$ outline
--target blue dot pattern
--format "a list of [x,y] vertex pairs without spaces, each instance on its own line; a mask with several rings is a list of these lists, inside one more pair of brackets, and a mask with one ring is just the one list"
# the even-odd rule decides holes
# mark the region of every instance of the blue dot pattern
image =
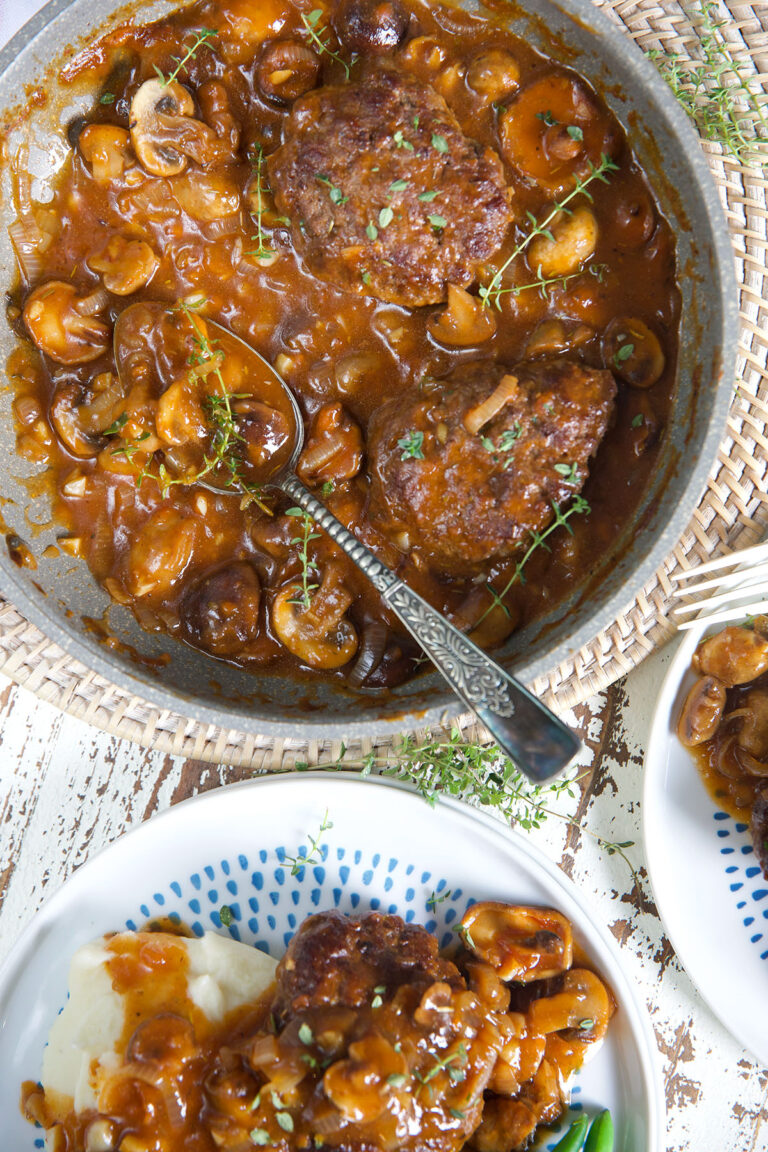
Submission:
[[756,860],[747,824],[736,820],[728,813],[718,810],[713,814],[729,889],[736,899],[736,907],[740,911],[743,924],[748,933],[751,944],[759,950],[760,960],[768,960],[768,906],[768,885]]

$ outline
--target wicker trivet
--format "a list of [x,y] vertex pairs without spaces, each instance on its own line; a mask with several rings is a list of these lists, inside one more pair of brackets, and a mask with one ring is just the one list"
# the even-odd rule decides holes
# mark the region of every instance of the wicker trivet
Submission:
[[[675,631],[666,618],[671,573],[732,549],[747,546],[765,533],[768,519],[768,179],[765,170],[744,167],[705,140],[705,150],[726,211],[734,246],[740,293],[741,332],[735,393],[725,437],[703,499],[673,554],[618,620],[570,659],[533,683],[533,690],[559,711],[576,705],[626,674]],[[203,724],[157,708],[108,682],[64,654],[10,604],[0,602],[0,670],[47,701],[108,732],[163,751],[205,761],[273,769],[333,762],[341,754],[339,741],[275,740]],[[699,50],[699,34],[682,4],[668,0],[594,0],[646,51],[654,49],[695,61]],[[730,4],[721,14],[732,17],[725,32],[733,60],[763,88],[768,80],[768,4]],[[393,748],[391,739],[352,741],[346,756],[356,759],[372,750],[384,755]],[[470,718],[457,721],[467,737],[478,734]]]

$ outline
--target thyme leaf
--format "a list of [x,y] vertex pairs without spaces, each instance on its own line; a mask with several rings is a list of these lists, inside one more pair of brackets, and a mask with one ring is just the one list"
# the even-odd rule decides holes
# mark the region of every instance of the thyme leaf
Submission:
[[198,50],[204,46],[211,48],[210,41],[218,35],[217,30],[202,28],[191,45],[182,57],[171,56],[177,65],[167,78],[162,71],[155,65],[154,70],[160,81],[162,87],[167,87],[177,79],[180,74],[186,67],[189,61],[196,59]]

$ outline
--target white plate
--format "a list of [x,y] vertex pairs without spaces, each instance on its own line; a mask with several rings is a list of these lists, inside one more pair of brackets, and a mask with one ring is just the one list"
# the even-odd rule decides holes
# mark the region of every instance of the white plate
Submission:
[[705,631],[718,631],[726,625],[720,624],[709,629],[704,624],[689,631],[670,664],[657,701],[645,761],[643,811],[645,850],[656,904],[669,937],[684,968],[722,1024],[766,1067],[768,1063],[768,884],[757,864],[747,824],[738,822],[715,803],[701,779],[691,753],[676,739],[675,728],[682,704],[696,677],[689,667],[692,656]]
[[[0,1109],[5,1147],[31,1152],[41,1137],[18,1113],[20,1082],[38,1077],[47,1030],[65,1000],[68,961],[75,948],[105,932],[137,926],[152,915],[177,915],[195,927],[222,930],[217,909],[226,902],[236,917],[231,932],[280,956],[297,925],[310,912],[335,906],[352,913],[378,908],[424,924],[444,940],[471,901],[487,898],[554,906],[573,921],[578,939],[609,983],[620,1007],[605,1044],[579,1075],[573,1098],[575,1107],[611,1108],[617,1128],[616,1152],[663,1152],[664,1114],[655,1047],[647,1016],[622,972],[617,947],[604,928],[590,924],[590,910],[576,888],[526,840],[464,805],[449,800],[432,808],[408,790],[391,782],[317,773],[263,779],[218,790],[182,804],[136,828],[74,874],[37,915],[0,972]],[[310,835],[315,836],[327,809],[334,826],[322,836],[323,858],[294,877],[281,861],[304,853]],[[432,892],[445,898],[428,908]]]

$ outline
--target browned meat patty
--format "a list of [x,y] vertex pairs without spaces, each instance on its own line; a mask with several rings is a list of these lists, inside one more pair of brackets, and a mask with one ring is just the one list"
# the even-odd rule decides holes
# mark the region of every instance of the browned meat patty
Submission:
[[291,219],[294,244],[313,271],[343,287],[393,303],[412,307],[444,301],[449,283],[466,286],[474,280],[478,267],[498,250],[512,217],[499,156],[466,138],[442,97],[423,81],[387,66],[371,71],[362,82],[318,89],[296,103],[286,122],[282,147],[268,159],[270,182],[279,211]]
[[463,982],[453,963],[438,957],[437,940],[419,925],[407,925],[397,916],[372,913],[359,920],[350,919],[335,910],[311,916],[302,924],[277,969],[276,1010],[287,1018],[310,1009],[331,1005],[357,1008],[370,1004],[377,988],[384,988],[390,996],[402,984],[427,987],[438,980],[462,987]]
[[[474,565],[493,557],[509,555],[553,520],[552,503],[565,503],[583,488],[589,464],[609,426],[617,387],[610,372],[591,369],[564,359],[523,363],[509,369],[487,362],[460,367],[447,382],[442,380],[409,401],[400,396],[381,407],[370,422],[368,444],[371,479],[370,515],[388,535],[405,530],[413,543],[446,571],[470,571]],[[507,393],[506,402],[477,429],[472,430],[482,415],[478,407],[498,390],[497,399]]]

